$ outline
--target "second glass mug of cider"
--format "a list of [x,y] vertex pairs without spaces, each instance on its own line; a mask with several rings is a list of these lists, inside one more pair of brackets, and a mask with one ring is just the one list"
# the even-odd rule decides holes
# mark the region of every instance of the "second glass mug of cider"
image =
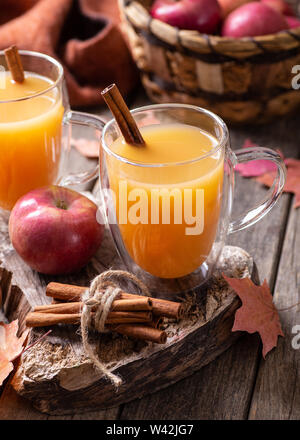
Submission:
[[[139,276],[150,287],[164,291],[174,291],[179,284],[193,288],[199,286],[209,278],[223,248],[227,235],[252,225],[263,217],[274,205],[284,186],[286,170],[283,161],[277,153],[270,149],[257,147],[238,150],[234,152],[230,149],[228,129],[225,123],[215,114],[195,106],[180,104],[163,104],[149,106],[131,111],[146,142],[146,146],[135,146],[127,145],[121,136],[115,120],[111,120],[104,128],[102,135],[102,145],[100,159],[100,175],[105,216],[110,228],[118,251],[128,269]],[[271,189],[262,202],[234,220],[231,219],[234,181],[234,166],[239,163],[259,159],[270,160],[276,164],[278,172]],[[183,284],[175,281],[182,280]]]
[[45,54],[19,50],[25,73],[25,81],[20,84],[13,81],[6,65],[4,52],[0,50],[0,66],[5,69],[0,71],[0,136],[1,144],[0,167],[0,208],[8,211],[12,209],[16,201],[22,196],[33,189],[51,184],[74,184],[83,183],[96,176],[98,167],[88,171],[66,176],[67,153],[69,152],[71,123],[88,126],[99,134],[104,124],[97,116],[71,111],[69,107],[68,97],[64,83],[63,68],[59,62]]

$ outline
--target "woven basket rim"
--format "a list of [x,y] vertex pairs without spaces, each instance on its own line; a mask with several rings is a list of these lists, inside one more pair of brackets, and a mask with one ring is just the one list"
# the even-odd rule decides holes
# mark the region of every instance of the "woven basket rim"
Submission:
[[208,54],[212,52],[217,52],[221,54],[231,53],[240,58],[245,58],[266,52],[280,52],[297,48],[300,46],[300,27],[292,29],[288,29],[274,34],[252,37],[235,38],[204,34],[198,31],[182,30],[156,19],[152,18],[149,12],[143,5],[140,0],[119,0],[120,7],[126,18],[134,27],[140,31],[146,31],[164,43],[175,48],[182,47],[196,52]]

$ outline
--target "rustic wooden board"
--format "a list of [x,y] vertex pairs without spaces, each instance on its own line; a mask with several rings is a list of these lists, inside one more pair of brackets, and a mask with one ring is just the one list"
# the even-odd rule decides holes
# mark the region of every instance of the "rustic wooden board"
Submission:
[[[114,365],[114,370],[126,380],[117,393],[112,385],[102,378],[83,354],[80,339],[72,326],[56,329],[47,338],[36,345],[23,355],[21,365],[13,380],[13,386],[20,394],[33,401],[35,407],[47,413],[60,414],[73,413],[76,409],[85,410],[110,407],[165,387],[190,374],[208,363],[229,347],[239,336],[240,332],[231,332],[235,312],[240,303],[235,294],[228,287],[220,275],[224,271],[230,276],[256,276],[252,258],[240,248],[225,247],[221,259],[214,276],[207,285],[198,290],[197,300],[188,319],[169,324],[166,330],[168,334],[168,342],[164,345],[148,344],[129,340],[120,336],[103,335],[101,343],[97,335],[94,340],[95,348],[103,354],[103,350],[110,350],[110,354],[106,353],[107,365]],[[46,279],[32,272],[12,250],[1,265],[8,268],[2,270],[2,286],[4,312],[11,319],[18,316],[22,329],[24,318],[31,306],[45,302],[44,288]],[[106,259],[111,244],[108,236],[102,254],[98,255],[97,267],[101,258]],[[17,275],[13,271],[11,280],[9,271],[12,266],[18,268]],[[36,330],[31,335],[31,343],[41,332]],[[115,352],[115,357],[111,358],[111,352]],[[193,294],[188,300],[197,297]]]
[[79,412],[72,415],[63,416],[63,415],[56,416],[43,413],[33,407],[30,401],[22,397],[15,391],[10,383],[7,383],[0,398],[0,420],[77,420],[113,420],[118,418],[120,410],[118,407],[105,410],[97,410],[86,413]]

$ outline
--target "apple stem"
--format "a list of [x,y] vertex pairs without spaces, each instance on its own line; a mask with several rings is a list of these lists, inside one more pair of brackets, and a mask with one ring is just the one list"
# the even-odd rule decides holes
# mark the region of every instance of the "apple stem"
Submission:
[[56,207],[60,209],[67,210],[67,205],[65,201],[61,200],[62,201],[57,201],[56,203]]

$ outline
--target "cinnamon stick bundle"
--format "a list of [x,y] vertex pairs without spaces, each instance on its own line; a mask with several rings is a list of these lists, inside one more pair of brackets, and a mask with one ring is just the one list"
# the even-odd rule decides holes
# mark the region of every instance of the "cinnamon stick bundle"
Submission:
[[[127,292],[120,292],[118,298],[113,301],[112,306],[105,323],[109,329],[124,335],[137,339],[159,343],[166,343],[167,334],[161,329],[163,324],[163,317],[166,317],[178,319],[183,317],[185,310],[183,304],[176,302],[132,294]],[[46,295],[53,298],[54,303],[45,305],[38,306],[30,313],[26,316],[26,325],[29,327],[39,327],[50,326],[60,324],[79,324],[81,320],[81,311],[83,306],[82,295],[87,289],[87,287],[50,282],[47,286]],[[91,298],[92,320],[95,313],[97,305],[93,306],[93,301]]]
[[[87,287],[84,287],[73,285],[64,284],[52,282],[47,285],[46,295],[53,298],[57,300],[62,300],[66,302],[70,301],[74,301],[76,302],[81,301],[82,294],[87,290]],[[154,315],[164,316],[169,318],[180,319],[184,316],[185,310],[183,304],[181,303],[155,298],[151,298],[152,306],[152,311]],[[122,292],[121,291],[119,299],[123,300],[128,299],[134,299],[135,301],[140,298],[149,298],[144,296],[131,294],[132,293]]]

